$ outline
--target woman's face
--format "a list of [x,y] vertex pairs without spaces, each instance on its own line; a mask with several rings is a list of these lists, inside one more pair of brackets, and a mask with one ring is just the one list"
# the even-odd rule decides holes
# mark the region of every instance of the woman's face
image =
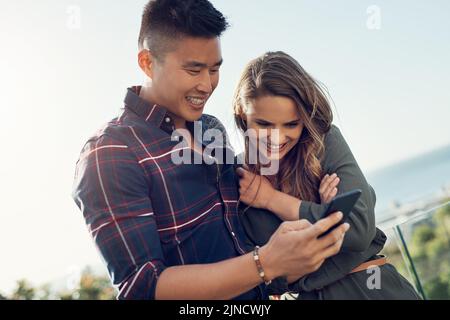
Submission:
[[251,101],[246,107],[245,117],[247,121],[247,125],[248,129],[253,129],[256,133],[259,149],[263,156],[271,160],[281,160],[291,149],[295,147],[299,140],[304,127],[294,100],[281,96],[264,96]]

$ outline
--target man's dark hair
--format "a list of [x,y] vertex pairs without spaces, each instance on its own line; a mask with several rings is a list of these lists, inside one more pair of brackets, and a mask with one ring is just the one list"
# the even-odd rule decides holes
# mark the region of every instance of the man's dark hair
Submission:
[[164,54],[173,49],[174,41],[178,40],[185,36],[208,38],[219,37],[229,26],[225,18],[222,13],[215,9],[213,5],[207,0],[150,0],[147,4],[144,9],[139,39],[139,49],[149,49],[156,58],[163,58]]

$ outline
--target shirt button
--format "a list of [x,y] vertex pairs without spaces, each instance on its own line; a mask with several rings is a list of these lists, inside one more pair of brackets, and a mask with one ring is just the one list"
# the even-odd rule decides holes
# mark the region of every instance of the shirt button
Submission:
[[170,123],[171,121],[170,117],[166,117],[165,120],[166,123]]
[[232,236],[235,237],[235,233],[233,232],[231,232]]

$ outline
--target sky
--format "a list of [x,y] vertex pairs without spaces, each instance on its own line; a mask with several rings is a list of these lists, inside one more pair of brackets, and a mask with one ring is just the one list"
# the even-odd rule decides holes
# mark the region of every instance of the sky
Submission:
[[[146,1],[67,0],[0,0],[0,117],[4,120],[0,128],[2,147],[0,162],[0,251],[2,255],[0,266],[0,292],[7,293],[18,278],[26,278],[37,284],[72,274],[86,265],[101,265],[101,260],[89,236],[81,214],[70,197],[76,160],[85,141],[103,124],[118,114],[127,86],[142,84],[143,76],[137,65],[137,39],[142,11]],[[381,1],[349,0],[344,2],[303,0],[216,0],[212,3],[228,17],[232,27],[222,37],[223,64],[219,86],[204,111],[217,116],[225,125],[237,150],[241,149],[242,145],[232,122],[231,98],[242,69],[248,61],[268,51],[282,50],[294,56],[308,72],[326,86],[334,102],[335,124],[339,126],[364,172],[368,172],[440,147],[450,143],[450,91],[447,86],[450,82],[449,2],[445,0],[423,1]]]

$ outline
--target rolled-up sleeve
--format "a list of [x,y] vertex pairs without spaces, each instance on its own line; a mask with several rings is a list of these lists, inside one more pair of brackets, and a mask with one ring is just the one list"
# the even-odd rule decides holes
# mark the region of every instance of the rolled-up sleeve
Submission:
[[73,198],[83,214],[89,231],[95,242],[105,262],[112,281],[119,291],[118,299],[154,299],[158,277],[166,267],[149,194],[149,182],[147,176],[128,146],[113,138],[104,135],[97,139],[89,141],[84,148],[77,164],[73,192]]
[[[325,156],[322,162],[323,172],[329,174],[336,173],[340,179],[338,190],[338,195],[356,189],[362,189],[362,194],[352,210],[348,221],[351,227],[345,237],[342,249],[344,251],[363,251],[368,248],[375,236],[376,232],[374,211],[376,198],[374,191],[365,178],[344,138],[338,128],[333,126],[325,140]],[[313,223],[321,219],[325,211],[326,206],[307,201],[302,201],[299,212],[301,219],[306,219]]]

